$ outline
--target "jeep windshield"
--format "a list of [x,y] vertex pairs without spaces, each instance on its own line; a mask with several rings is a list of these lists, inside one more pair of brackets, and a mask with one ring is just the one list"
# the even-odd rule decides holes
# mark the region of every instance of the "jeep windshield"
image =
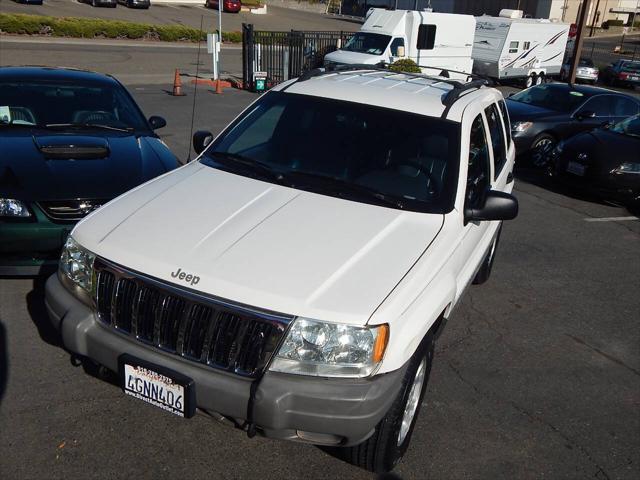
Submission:
[[388,46],[392,36],[374,33],[356,32],[347,42],[341,50],[374,55],[382,55]]
[[226,129],[206,151],[201,161],[208,166],[274,183],[336,197],[394,208],[433,213],[448,213],[453,207],[458,177],[460,130],[458,123],[406,112],[362,104],[284,92],[271,92],[265,95]]

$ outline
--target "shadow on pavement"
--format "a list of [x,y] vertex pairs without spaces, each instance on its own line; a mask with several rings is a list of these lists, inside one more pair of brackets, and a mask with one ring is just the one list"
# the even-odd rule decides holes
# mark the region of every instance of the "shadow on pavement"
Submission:
[[33,289],[26,295],[27,309],[30,316],[42,340],[51,345],[58,346],[62,346],[60,335],[52,325],[49,320],[44,301],[44,289],[47,276],[40,276],[33,279]]
[[0,319],[0,405],[2,402],[8,381],[8,375],[9,371],[8,364],[8,347],[7,340],[6,329],[4,325]]
[[45,305],[45,284],[48,276],[34,278],[33,285],[33,289],[26,295],[27,308],[30,316],[42,340],[51,345],[62,348],[70,354],[69,360],[72,366],[77,367],[82,367],[85,373],[113,385],[119,386],[117,374],[101,366],[86,358],[82,358],[64,347],[60,334],[51,324],[49,320]]

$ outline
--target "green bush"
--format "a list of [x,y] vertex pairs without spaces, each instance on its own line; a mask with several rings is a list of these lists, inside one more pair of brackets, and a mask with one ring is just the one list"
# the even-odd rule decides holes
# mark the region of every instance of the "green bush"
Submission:
[[[146,38],[172,42],[179,41],[196,42],[200,40],[206,40],[206,32],[201,32],[197,29],[180,25],[158,25],[98,19],[65,17],[61,18],[37,15],[21,14],[6,14],[0,13],[0,32],[15,34],[45,34],[60,37],[89,38],[103,37],[108,38],[137,39]],[[223,32],[223,41],[227,42],[238,43],[242,41],[241,32]]]
[[407,58],[403,58],[396,61],[389,66],[389,70],[400,72],[417,73],[421,73],[421,69],[416,63],[416,62],[412,60]]

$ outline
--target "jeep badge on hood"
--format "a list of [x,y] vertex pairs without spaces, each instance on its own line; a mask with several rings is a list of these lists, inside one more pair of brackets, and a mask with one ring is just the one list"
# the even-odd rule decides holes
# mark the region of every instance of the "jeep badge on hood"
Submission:
[[191,285],[195,285],[200,281],[200,277],[197,276],[192,274],[187,274],[186,272],[182,271],[181,272],[181,268],[178,268],[175,272],[171,272],[171,276],[174,278],[177,278],[191,284]]

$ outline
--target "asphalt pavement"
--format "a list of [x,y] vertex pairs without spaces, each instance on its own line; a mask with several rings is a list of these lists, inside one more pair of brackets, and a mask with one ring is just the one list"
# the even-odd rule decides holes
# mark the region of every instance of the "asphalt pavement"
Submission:
[[[439,340],[431,378],[411,447],[395,471],[403,479],[558,479],[562,478],[637,479],[640,475],[640,332],[638,325],[640,306],[640,220],[624,209],[586,199],[544,182],[530,171],[518,169],[515,190],[521,209],[519,217],[505,225],[491,280],[485,285],[471,287]],[[10,479],[103,478],[354,479],[375,478],[313,446],[254,438],[201,415],[189,420],[179,419],[122,394],[112,377],[101,380],[94,371],[77,367],[71,355],[61,347],[45,316],[42,280],[0,279],[0,365],[7,373],[0,372],[0,477]],[[186,97],[170,97],[160,85],[129,85],[131,92],[147,114],[164,114],[170,124],[159,132],[180,157],[186,156],[194,91],[189,85]],[[257,95],[233,90],[218,96],[204,88],[196,93],[195,129],[204,128],[217,132]]]

